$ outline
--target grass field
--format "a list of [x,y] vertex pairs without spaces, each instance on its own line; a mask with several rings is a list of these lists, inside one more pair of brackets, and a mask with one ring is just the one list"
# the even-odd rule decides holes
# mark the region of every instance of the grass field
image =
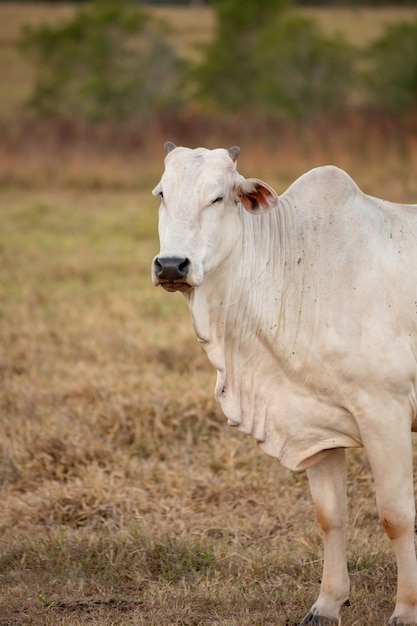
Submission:
[[[169,296],[149,284],[149,262],[157,249],[155,208],[146,191],[135,193],[38,189],[25,194],[13,189],[3,192],[1,219],[1,357],[1,479],[2,483],[0,625],[214,624],[229,625],[297,624],[315,596],[321,572],[321,545],[304,474],[291,474],[257,450],[254,442],[228,428],[212,397],[213,375],[193,337],[184,304],[179,294]],[[349,564],[354,588],[344,624],[374,624],[371,616],[388,617],[395,585],[395,568],[388,543],[378,525],[369,473],[362,453],[350,455]]]
[[[322,565],[321,537],[315,523],[305,474],[292,474],[258,450],[254,441],[228,428],[212,396],[215,376],[194,337],[186,306],[180,294],[168,294],[150,284],[150,262],[157,250],[157,201],[149,195],[162,168],[162,142],[167,139],[211,146],[241,144],[240,172],[267,179],[280,193],[299,173],[327,161],[346,168],[367,192],[393,200],[417,201],[417,133],[415,120],[335,119],[300,129],[280,126],[271,130],[255,119],[249,128],[238,121],[226,127],[189,118],[150,126],[145,136],[134,129],[85,129],[64,125],[58,128],[14,122],[0,129],[0,486],[0,626],[200,626],[288,626],[298,624],[317,595]],[[361,450],[349,453],[349,567],[352,583],[351,606],[343,611],[344,626],[381,626],[392,612],[396,573],[392,552],[377,519],[372,484],[367,464]],[[45,7],[0,5],[0,39],[4,42],[29,15],[45,15]],[[16,79],[8,102],[18,102],[27,90],[30,77],[14,59]],[[0,72],[5,73],[7,46],[0,47]],[[49,18],[69,7],[49,8]],[[188,22],[190,37],[195,28]]]

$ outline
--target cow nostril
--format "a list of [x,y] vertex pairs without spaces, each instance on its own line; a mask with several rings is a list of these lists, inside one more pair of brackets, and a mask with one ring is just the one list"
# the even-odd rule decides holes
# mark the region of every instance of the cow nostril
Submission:
[[154,261],[154,270],[159,279],[173,282],[181,280],[185,278],[188,272],[190,262],[188,258],[172,257],[157,257]]
[[187,275],[189,266],[190,264],[190,262],[187,257],[186,259],[185,259],[180,263],[178,267],[179,271],[184,278]]

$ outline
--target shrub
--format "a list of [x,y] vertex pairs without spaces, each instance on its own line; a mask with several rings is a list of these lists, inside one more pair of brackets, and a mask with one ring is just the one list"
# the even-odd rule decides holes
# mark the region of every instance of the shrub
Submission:
[[367,53],[369,68],[365,75],[365,79],[369,90],[370,102],[391,112],[400,114],[415,111],[417,104],[417,20],[410,22],[401,22],[389,25],[385,29],[384,33],[369,49]]
[[108,0],[96,0],[87,7],[80,9],[70,21],[55,27],[45,26],[25,29],[19,46],[35,65],[36,73],[35,85],[29,104],[37,112],[44,115],[57,115],[64,114],[96,121],[114,118],[127,119],[155,107],[176,105],[178,91],[176,87],[179,63],[166,39],[162,26],[127,0],[112,3]]
[[310,19],[292,15],[281,16],[264,30],[258,42],[256,63],[257,67],[257,91],[263,108],[301,119],[309,118],[345,106],[349,96],[354,78],[353,51],[347,44],[340,40],[323,38],[315,22]]
[[228,0],[218,4],[218,29],[213,43],[207,47],[205,59],[195,68],[193,76],[196,86],[196,96],[210,105],[227,111],[248,110],[277,115],[284,115],[300,119],[310,117],[344,105],[353,79],[353,50],[342,41],[324,39],[313,20],[296,16],[287,11],[287,2],[264,0],[268,10],[263,12],[252,2],[241,3],[236,0]]
[[256,3],[251,0],[218,0],[213,4],[217,17],[217,26],[213,41],[204,48],[204,59],[191,71],[191,80],[194,81],[196,97],[205,103],[223,110],[235,111],[236,109],[245,110],[251,109],[258,101],[256,86],[257,67],[255,50],[258,37],[269,21],[282,12],[287,6],[287,0],[260,0]]

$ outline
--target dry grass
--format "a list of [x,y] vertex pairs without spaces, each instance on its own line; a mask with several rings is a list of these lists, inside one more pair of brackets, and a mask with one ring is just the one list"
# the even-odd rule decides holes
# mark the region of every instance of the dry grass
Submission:
[[417,18],[417,7],[401,7],[395,6],[395,2],[392,2],[392,6],[375,8],[369,7],[338,7],[330,11],[321,7],[317,7],[303,10],[303,13],[317,20],[323,32],[329,36],[340,35],[353,45],[360,47],[364,47],[382,35],[385,27],[390,24],[396,21],[403,21],[412,20]]
[[[214,376],[193,336],[185,304],[180,294],[168,295],[150,285],[149,263],[156,250],[156,201],[149,194],[162,165],[161,138],[130,144],[121,134],[115,148],[105,131],[86,147],[81,135],[62,143],[50,130],[39,144],[49,148],[40,152],[17,135],[2,144],[15,148],[2,151],[3,185],[0,218],[0,396],[1,460],[0,625],[209,625],[232,626],[297,624],[315,597],[321,573],[321,536],[315,525],[305,474],[292,474],[258,451],[254,442],[227,427],[212,397]],[[411,172],[416,170],[416,131],[400,135],[362,120],[351,120],[351,128],[336,135],[331,128],[307,128],[301,138],[287,128],[273,151],[259,140],[243,144],[241,172],[265,178],[281,189],[302,170],[324,159],[350,167],[373,194],[408,199],[417,192]],[[370,475],[361,451],[350,454],[349,566],[352,578],[351,608],[345,610],[345,626],[381,623],[390,615],[395,587],[395,569],[392,553],[377,521]],[[405,162],[410,174],[401,173]]]
[[366,192],[395,201],[414,202],[417,195],[417,117],[397,120],[372,114],[357,114],[320,120],[300,127],[295,124],[234,116],[234,119],[207,117],[188,111],[174,117],[148,120],[146,124],[125,127],[108,125],[90,127],[68,121],[36,123],[22,121],[0,125],[0,186],[7,188],[39,188],[44,186],[57,188],[109,190],[141,190],[144,186],[150,190],[160,176],[164,142],[169,139],[180,145],[216,147],[240,144],[242,150],[239,160],[240,169],[244,175],[262,175],[281,192],[298,176],[312,167],[330,163],[346,169]]

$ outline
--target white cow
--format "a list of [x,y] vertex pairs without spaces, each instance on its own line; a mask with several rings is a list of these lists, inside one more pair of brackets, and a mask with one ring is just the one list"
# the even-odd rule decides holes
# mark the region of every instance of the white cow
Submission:
[[319,597],[301,624],[340,624],[340,607],[348,601],[349,581],[346,560],[346,478],[345,449],[364,446],[373,472],[380,520],[395,550],[398,569],[397,598],[390,625],[417,625],[417,569],[414,540],[415,513],[411,430],[417,429],[417,206],[396,204],[365,195],[344,171],[330,166],[317,168],[298,178],[280,198],[270,186],[255,178],[245,179],[236,171],[237,148],[208,150],[179,147],[166,143],[165,171],[153,194],[161,198],[159,229],[161,249],[152,266],[152,281],[170,291],[182,290],[189,304],[196,335],[218,373],[215,394],[230,425],[254,436],[262,449],[292,470],[306,469],[317,516],[324,538],[324,566]]

